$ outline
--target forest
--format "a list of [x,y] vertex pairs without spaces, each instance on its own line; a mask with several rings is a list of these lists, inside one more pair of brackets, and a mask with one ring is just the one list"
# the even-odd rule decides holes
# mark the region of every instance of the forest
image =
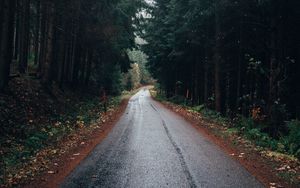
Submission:
[[60,139],[62,134],[67,134],[73,129],[71,125],[77,128],[93,119],[102,109],[99,99],[104,92],[114,104],[115,97],[121,96],[124,90],[131,91],[143,85],[153,84],[159,94],[158,98],[192,108],[210,117],[226,118],[226,122],[249,135],[252,139],[262,141],[262,145],[300,158],[300,63],[300,0],[254,0],[250,1],[240,0],[0,0],[0,154],[2,158],[0,162],[0,175],[2,180],[9,171],[14,171],[18,166],[52,141]]
[[296,0],[285,1],[275,0],[246,1],[240,0],[188,0],[156,0],[148,10],[149,18],[145,17],[143,22],[145,29],[143,36],[148,43],[142,47],[149,57],[148,67],[154,77],[158,80],[161,90],[168,98],[194,106],[203,105],[201,106],[214,110],[227,117],[234,118],[238,115],[252,118],[256,124],[263,124],[259,128],[273,137],[277,138],[287,133],[288,128],[285,124],[286,121],[300,118],[300,94],[299,73],[300,69],[299,60],[300,51],[299,46],[300,2]]
[[134,27],[133,26],[136,21],[132,19],[135,15],[137,8],[141,6],[141,2],[128,0],[102,1],[91,0],[87,1],[79,0],[71,1],[49,0],[6,0],[1,2],[1,39],[0,88],[3,92],[8,84],[9,79],[21,75],[26,75],[40,79],[44,87],[50,91],[53,84],[56,84],[61,89],[65,87],[76,89],[80,89],[90,86],[104,86],[109,93],[118,94],[118,86],[113,86],[115,82],[119,82],[117,77],[122,72],[126,72],[130,67],[130,61],[126,50],[134,47],[135,43]]
[[132,90],[149,81],[150,77],[145,68],[145,55],[136,48],[136,27],[138,20],[134,17],[144,2],[136,0],[0,0],[0,7],[0,153],[0,186],[7,177],[9,170],[16,172],[15,168],[20,169],[20,165],[34,155],[43,148],[57,142],[64,136],[84,124],[89,124],[103,109],[99,102],[103,94],[109,96],[109,105],[115,105],[119,99],[113,98],[120,95],[123,90]]

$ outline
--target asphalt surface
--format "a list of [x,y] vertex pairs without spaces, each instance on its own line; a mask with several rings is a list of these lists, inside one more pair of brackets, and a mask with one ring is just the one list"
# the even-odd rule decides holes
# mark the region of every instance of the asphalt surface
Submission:
[[203,136],[191,125],[182,118],[165,108],[157,102],[151,99],[148,89],[143,89],[131,98],[124,114],[111,132],[104,141],[97,146],[94,150],[65,180],[60,186],[61,188],[78,187],[138,187],[169,187],[173,188],[182,187],[234,187],[241,188],[247,187],[251,188],[258,187],[263,187],[247,170],[231,158]]

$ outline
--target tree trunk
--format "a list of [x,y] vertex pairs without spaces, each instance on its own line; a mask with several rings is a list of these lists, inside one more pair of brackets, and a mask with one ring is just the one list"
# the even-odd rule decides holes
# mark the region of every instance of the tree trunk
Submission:
[[215,68],[214,74],[215,76],[215,110],[219,112],[221,112],[222,108],[221,107],[221,95],[220,76],[221,56],[220,52],[221,32],[220,23],[219,6],[219,2],[217,2],[215,0],[215,39],[214,58],[213,56]]
[[30,11],[30,0],[25,0],[21,1],[21,19],[20,17],[21,23],[21,32],[20,39],[21,41],[20,54],[19,69],[20,73],[24,74],[27,70],[28,64],[29,43],[29,38],[30,30],[29,25],[30,19],[29,21]]
[[46,37],[47,39],[47,6],[46,1],[41,1],[41,15],[40,34],[40,38],[39,53],[38,70],[38,74],[40,77],[43,73],[41,72],[43,71],[42,68],[45,61],[45,57],[47,42]]
[[276,66],[277,62],[276,51],[276,17],[273,16],[271,20],[271,29],[270,48],[270,62],[269,60],[270,65],[269,84],[269,93],[268,102],[268,106],[269,116],[271,113],[271,109],[273,104],[277,97],[276,88]]
[[41,5],[40,0],[36,0],[36,6],[37,12],[36,16],[35,35],[35,40],[34,45],[35,43],[34,51],[35,55],[34,64],[37,65],[38,65],[39,59],[40,40],[40,21],[41,23],[40,14],[40,13],[41,8],[40,3]]
[[93,58],[93,50],[91,49],[89,49],[88,52],[87,64],[87,68],[85,80],[85,85],[88,85],[91,73],[91,70]]
[[[5,1],[1,0],[0,3],[0,24],[3,24],[4,22],[3,17],[4,19],[4,15],[3,15],[5,8],[4,10],[4,5]],[[2,27],[3,28],[1,25],[0,30],[0,43],[1,45],[2,35],[2,29],[3,31]]]
[[[58,67],[58,71],[57,78],[59,85],[60,88],[62,88],[63,84],[64,74],[65,58],[66,50],[66,46],[65,31],[63,31],[60,36],[59,38],[59,42],[58,43],[60,51],[58,53],[57,61],[59,62]],[[65,28],[65,24],[63,22],[62,27],[63,28]]]
[[207,82],[209,82],[208,79],[209,81],[208,74],[209,69],[208,66],[208,61],[206,58],[204,61],[204,103],[207,104],[208,102],[209,95],[208,92],[209,83]]
[[50,87],[51,77],[51,67],[52,61],[53,55],[52,57],[53,49],[53,45],[52,47],[53,41],[53,35],[54,15],[54,6],[52,2],[48,2],[48,10],[47,28],[46,43],[47,43],[46,47],[45,60],[42,70],[43,70],[42,81],[45,85],[46,84],[45,86],[49,88]]
[[2,16],[3,22],[1,23],[1,34],[0,39],[1,37],[0,50],[0,92],[4,90],[8,83],[9,73],[10,69],[10,65],[12,58],[13,48],[12,50],[13,44],[13,40],[14,18],[14,14],[15,0],[5,0],[3,3],[3,18]]
[[19,2],[16,2],[15,5],[15,9],[16,9],[14,17],[15,17],[15,19],[14,26],[15,24],[14,31],[14,36],[13,53],[13,58],[15,62],[18,62],[19,54],[20,42],[19,38],[20,32],[19,33],[20,29],[20,11],[18,11],[20,6],[19,7]]

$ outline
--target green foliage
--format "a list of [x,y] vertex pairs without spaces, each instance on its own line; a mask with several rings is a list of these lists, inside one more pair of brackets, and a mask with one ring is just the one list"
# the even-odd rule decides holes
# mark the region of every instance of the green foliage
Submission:
[[[11,169],[16,168],[20,166],[31,157],[35,155],[41,149],[58,142],[65,136],[84,126],[89,126],[91,122],[99,118],[99,113],[103,111],[103,109],[98,96],[86,96],[81,100],[74,103],[62,114],[58,115],[54,115],[51,117],[49,122],[42,122],[45,124],[17,126],[13,127],[24,136],[19,137],[8,135],[4,135],[0,139],[1,152],[4,152],[0,157],[1,166],[0,171],[0,177],[4,174],[7,169]],[[121,97],[111,97],[109,100],[109,108],[116,106],[121,102]]]
[[[132,49],[134,50],[128,51],[129,59],[133,62],[137,64],[138,64],[139,70],[139,81],[138,79],[139,84],[144,84],[142,85],[149,84],[152,82],[152,79],[149,72],[148,71],[146,67],[146,65],[148,62],[148,57],[145,53],[140,50],[136,49]],[[133,78],[133,75],[132,76]]]
[[253,128],[255,129],[251,129],[245,130],[244,135],[245,133],[246,138],[253,141],[256,145],[263,147],[269,148],[273,150],[276,149],[277,143],[277,142],[271,139],[266,133],[262,133],[258,128]]
[[192,107],[193,110],[199,112],[203,111],[205,109],[205,105],[200,105]]
[[167,99],[170,101],[176,104],[182,105],[186,105],[186,98],[182,96],[178,95],[175,95]]
[[[258,123],[251,118],[240,115],[232,120],[222,116],[221,114],[213,110],[208,109],[205,105],[197,105],[199,106],[187,107],[193,111],[199,112],[204,117],[214,121],[221,124],[226,124],[232,126],[226,130],[226,134],[236,134],[243,135],[247,139],[251,141],[258,146],[270,149],[274,151],[290,154],[300,158],[300,123],[298,120],[294,120],[286,122],[286,126],[289,130],[285,136],[282,136],[278,139],[273,138],[267,133],[262,130],[269,126],[262,123]],[[181,97],[175,98],[166,98],[164,94],[159,93],[154,97],[158,100],[163,101],[168,101],[182,106],[186,106],[184,99],[180,98]]]
[[250,129],[256,129],[258,126],[253,119],[248,117],[249,118],[240,115],[239,117],[238,115],[238,117],[234,119],[234,122],[235,126],[240,128],[249,130]]
[[293,120],[288,122],[287,121],[287,126],[289,130],[289,133],[281,139],[283,144],[284,144],[285,148],[288,152],[293,154],[297,157],[300,158],[300,122],[297,120]]
[[[25,147],[33,151],[34,151],[41,148],[44,144],[45,146],[47,139],[48,141],[49,135],[47,133],[43,132],[37,132],[28,137],[25,141]],[[57,131],[56,134],[58,133]]]
[[213,110],[211,110],[205,107],[201,107],[201,106],[197,108],[200,108],[200,111],[199,112],[205,117],[209,119],[211,119],[217,122],[218,123],[222,123],[220,124],[227,123],[229,122],[228,118],[222,116],[221,113],[217,112]]
[[275,139],[271,137],[271,136],[264,132],[263,132],[261,127],[265,127],[262,125],[257,125],[251,118],[239,117],[238,121],[235,121],[234,126],[238,128],[240,134],[241,134],[245,135],[247,139],[251,140],[257,145],[263,147],[269,148],[275,151],[288,153],[300,158],[300,124],[298,120],[294,120],[287,122],[286,121],[286,125],[289,129],[289,132],[285,135],[287,136],[282,136],[278,139]]
[[159,92],[158,91],[155,97],[156,100],[161,101],[167,101],[168,100],[165,95]]

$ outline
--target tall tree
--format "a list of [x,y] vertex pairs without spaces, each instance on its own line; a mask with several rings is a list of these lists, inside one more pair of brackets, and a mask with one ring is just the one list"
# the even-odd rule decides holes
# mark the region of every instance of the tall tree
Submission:
[[9,77],[10,65],[10,64],[12,60],[12,56],[13,50],[12,51],[13,41],[14,17],[15,4],[15,0],[5,0],[4,2],[3,0],[1,7],[3,7],[3,9],[1,9],[1,18],[2,18],[0,35],[1,33],[0,40],[0,91],[2,91],[7,86]]
[[[252,110],[260,109],[261,116],[268,118],[270,126],[268,129],[276,134],[287,117],[299,118],[299,103],[294,101],[299,95],[296,84],[297,65],[299,48],[299,30],[295,25],[299,20],[299,15],[295,7],[299,7],[299,1],[293,0],[285,1],[269,0],[261,1],[223,0],[219,1],[201,0],[158,0],[147,7],[148,16],[142,19],[144,31],[140,33],[147,42],[142,48],[149,57],[148,67],[152,74],[158,81],[168,97],[184,97],[194,105],[203,104],[222,113],[231,114],[231,112],[240,113],[246,116],[252,116]],[[287,93],[293,94],[293,100],[289,98]]]

